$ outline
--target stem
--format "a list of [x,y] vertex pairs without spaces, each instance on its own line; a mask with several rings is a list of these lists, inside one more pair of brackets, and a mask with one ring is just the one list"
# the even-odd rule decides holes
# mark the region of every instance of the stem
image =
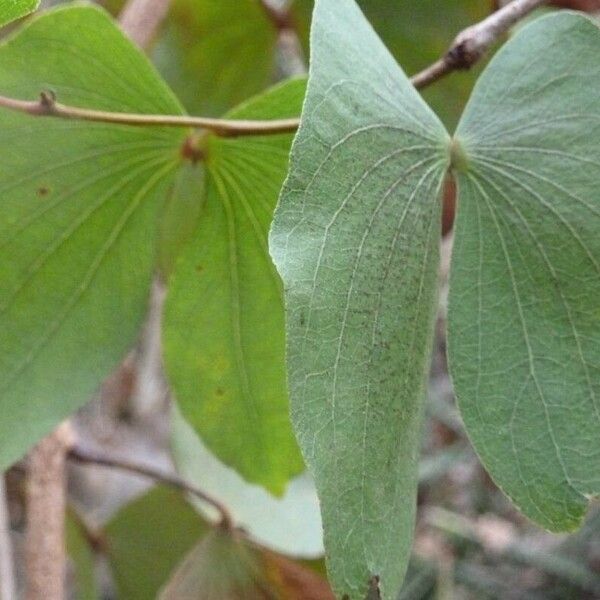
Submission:
[[481,59],[492,45],[517,22],[542,5],[546,4],[549,0],[513,0],[480,22],[464,30],[457,36],[449,49],[444,56],[412,78],[413,85],[419,89],[427,86],[453,71],[471,68],[475,63]]
[[121,28],[128,37],[142,49],[148,48],[161,24],[167,14],[170,4],[170,0],[129,0],[123,8],[119,17]]
[[295,24],[291,13],[289,9],[285,7],[279,8],[275,7],[269,0],[259,0],[259,4],[262,8],[267,17],[272,23],[275,28],[280,31],[286,29],[295,30]]
[[[220,137],[250,136],[289,133],[296,131],[300,122],[299,118],[260,121],[246,120],[233,120],[188,116],[134,114],[102,111],[59,104],[52,92],[42,92],[39,101],[28,101],[0,96],[0,107],[36,116],[61,118],[136,126],[187,127],[208,129]],[[410,79],[417,90],[426,87],[452,71],[469,68],[479,60],[496,40],[518,21],[549,0],[514,0],[479,23],[466,29],[458,35],[450,48],[443,57]]]
[[263,121],[227,120],[201,117],[135,114],[115,112],[108,112],[64,105],[57,102],[53,93],[47,92],[42,92],[38,101],[26,101],[0,96],[0,107],[40,117],[57,117],[69,119],[137,126],[192,127],[207,129],[222,137],[230,137],[242,135],[260,135],[292,132],[296,130],[299,122],[298,118],[288,119]]
[[10,518],[6,493],[4,473],[0,473],[0,600],[13,600],[16,596],[16,591],[12,545],[10,535]]
[[27,577],[26,600],[62,600],[65,596],[65,546],[64,533],[66,502],[66,455],[72,442],[72,432],[67,421],[39,443],[29,454],[27,485],[27,523],[25,541],[25,561]]
[[95,452],[79,447],[73,447],[69,453],[69,458],[79,463],[96,465],[123,470],[163,483],[184,492],[192,494],[213,507],[220,514],[222,526],[229,531],[235,528],[232,516],[228,509],[219,501],[192,484],[177,476],[169,474],[155,468],[105,454]]

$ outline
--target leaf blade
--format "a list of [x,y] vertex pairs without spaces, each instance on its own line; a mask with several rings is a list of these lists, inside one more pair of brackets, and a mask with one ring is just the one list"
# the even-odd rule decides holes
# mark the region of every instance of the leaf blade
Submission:
[[[282,494],[290,478],[305,470],[289,421],[287,394],[285,385],[283,308],[281,283],[268,252],[267,235],[278,193],[286,172],[291,135],[278,135],[243,139],[210,139],[206,145],[207,193],[194,239],[182,256],[173,275],[166,304],[163,338],[166,369],[182,413],[220,460],[233,467],[247,480],[263,485],[276,494]],[[305,82],[297,80],[279,86],[232,112],[232,118],[274,118],[299,114]]]
[[25,16],[34,11],[37,7],[39,3],[39,0],[0,0],[0,27],[1,27],[17,19]]
[[288,376],[295,430],[306,460],[315,477],[321,501],[330,582],[338,595],[363,600],[375,576],[379,578],[383,598],[393,598],[401,585],[410,549],[416,492],[416,470],[422,414],[421,399],[429,358],[436,301],[440,209],[436,199],[447,163],[446,152],[447,134],[379,41],[354,3],[322,0],[316,4],[311,37],[311,75],[300,128],[293,146],[290,171],[278,206],[270,238],[271,252],[285,284]]
[[[0,114],[0,142],[7,149],[0,164],[0,248],[0,329],[4,346],[0,361],[0,404],[3,414],[0,426],[0,468],[6,468],[87,399],[133,343],[144,314],[154,261],[152,237],[162,196],[177,162],[181,133],[152,127],[148,130],[55,119],[40,119],[3,110]],[[33,19],[0,48],[0,90],[17,97],[31,100],[50,85],[64,103],[109,110],[140,110],[144,112],[182,112],[177,102],[148,63],[101,10],[87,6],[61,8]],[[105,48],[113,48],[112,58],[106,58]]]
[[[540,18],[520,31],[492,61],[477,86],[456,134],[467,156],[467,172],[459,175],[460,205],[450,286],[449,327],[450,366],[460,407],[470,437],[494,479],[528,517],[553,531],[571,530],[582,521],[589,496],[600,492],[600,456],[595,447],[600,431],[597,379],[597,340],[598,244],[596,240],[599,213],[594,206],[600,169],[595,133],[600,110],[594,53],[600,49],[600,33],[589,19],[569,13]],[[475,272],[479,285],[471,284]]]

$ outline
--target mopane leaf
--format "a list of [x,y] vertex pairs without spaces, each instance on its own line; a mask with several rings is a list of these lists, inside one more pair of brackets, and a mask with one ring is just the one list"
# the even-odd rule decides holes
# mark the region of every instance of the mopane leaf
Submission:
[[[0,283],[0,470],[7,467],[89,397],[134,341],[145,310],[154,259],[154,234],[158,212],[179,158],[179,147],[185,132],[156,128],[138,128],[33,117],[0,109]],[[90,6],[62,8],[32,20],[21,32],[0,47],[0,93],[31,101],[50,88],[63,103],[103,110],[178,114],[182,109],[145,58],[128,41],[103,12]]]
[[288,366],[293,422],[306,460],[314,475],[321,502],[330,579],[338,596],[363,600],[374,578],[379,576],[382,598],[395,598],[405,571],[413,529],[424,384],[428,365],[437,295],[436,285],[441,214],[437,198],[447,166],[448,137],[437,117],[426,106],[351,0],[318,0],[313,17],[311,71],[301,126],[292,150],[290,174],[283,191],[271,234],[271,251],[285,284]]
[[34,11],[37,7],[39,3],[39,0],[0,0],[0,27],[1,27],[9,23]]
[[[171,280],[164,321],[164,353],[167,372],[183,415],[219,459],[236,470],[245,478],[281,495],[290,477],[305,469],[290,425],[284,362],[284,320],[281,282],[268,252],[267,235],[277,197],[286,173],[291,135],[271,135],[266,137],[209,138],[204,149],[206,171],[206,194],[197,229],[176,267]],[[305,88],[304,81],[296,80],[277,87],[231,113],[230,118],[267,119],[299,115]]]
[[587,17],[564,13],[543,17],[524,28],[498,53],[479,81],[457,132],[455,153],[460,199],[450,289],[449,328],[450,363],[454,384],[468,433],[492,477],[526,515],[551,531],[571,530],[581,521],[589,497],[600,492],[600,65],[600,31]]

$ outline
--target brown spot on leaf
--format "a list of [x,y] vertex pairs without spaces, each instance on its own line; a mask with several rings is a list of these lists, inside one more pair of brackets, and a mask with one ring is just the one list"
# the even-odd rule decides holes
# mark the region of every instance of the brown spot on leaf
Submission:
[[40,186],[37,190],[37,194],[38,196],[43,197],[47,196],[49,194],[50,190],[48,187],[44,186]]
[[220,396],[224,396],[225,392],[225,390],[224,389],[219,387],[219,388],[216,389],[216,395],[222,397]]

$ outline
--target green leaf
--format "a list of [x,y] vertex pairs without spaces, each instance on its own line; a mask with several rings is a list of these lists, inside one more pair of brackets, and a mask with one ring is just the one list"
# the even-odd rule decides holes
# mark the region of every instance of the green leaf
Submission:
[[[205,446],[192,428],[175,408],[173,413],[172,430],[172,442],[173,458],[179,473],[187,480],[194,483],[228,508],[236,524],[244,529],[252,539],[272,550],[296,557],[315,558],[323,555],[322,529],[318,501],[313,481],[306,472],[291,480],[283,497],[275,498],[261,487],[244,481],[240,475],[220,462]],[[208,518],[215,520],[219,518],[213,509],[201,501],[191,498],[191,502]]]
[[272,82],[275,74],[275,48],[277,33],[258,0],[176,0],[173,4],[163,33],[153,53],[155,64],[188,110],[193,113],[218,115],[236,104],[261,91]]
[[146,600],[157,597],[159,591],[170,578],[171,574],[178,564],[202,537],[209,530],[207,526],[179,492],[164,488],[158,487],[120,510],[107,526],[105,532],[108,544],[111,569],[115,579],[119,598],[130,600]]
[[0,27],[5,25],[34,11],[37,7],[39,3],[39,0],[0,0]]
[[[304,467],[290,424],[285,379],[284,348],[284,321],[281,283],[268,252],[267,235],[279,191],[286,173],[291,135],[272,135],[264,137],[228,138],[208,138],[204,150],[207,173],[205,197],[198,228],[173,273],[165,308],[163,340],[166,370],[183,415],[219,459],[238,470],[243,477],[281,495],[290,477],[301,472]],[[304,81],[296,80],[278,87],[231,113],[230,118],[264,119],[293,116],[299,114],[305,86]]]
[[600,239],[600,206],[598,199],[600,176],[600,32],[595,24],[581,15],[562,13],[541,18],[520,31],[495,57],[478,83],[456,135],[456,145],[463,171],[458,173],[460,200],[450,288],[449,329],[450,366],[459,404],[469,435],[492,477],[526,515],[549,530],[571,530],[581,522],[589,497],[600,492]]
[[315,477],[321,502],[330,580],[338,595],[363,600],[373,577],[379,576],[382,598],[394,599],[400,587],[409,555],[414,520],[424,384],[428,366],[436,304],[440,208],[437,199],[447,165],[448,137],[437,117],[426,106],[351,0],[318,0],[313,17],[311,71],[301,126],[293,146],[289,178],[284,188],[271,233],[271,251],[284,282],[287,320],[288,373],[293,421],[304,456]]
[[[82,405],[133,344],[144,315],[154,262],[154,233],[161,200],[169,189],[185,132],[158,128],[141,128],[33,117],[0,109],[0,272],[0,413],[0,469],[4,469],[78,407]],[[180,106],[147,61],[122,34],[105,13],[88,5],[59,9],[34,19],[0,48],[0,93],[30,100],[37,98],[42,90],[52,89],[62,103],[103,110],[179,114]]]
[[158,228],[158,247],[157,256],[158,268],[166,281],[170,277],[178,258],[194,235],[201,212],[205,193],[205,170],[202,164],[190,162],[185,162],[178,171],[172,187],[167,196],[161,216]]

